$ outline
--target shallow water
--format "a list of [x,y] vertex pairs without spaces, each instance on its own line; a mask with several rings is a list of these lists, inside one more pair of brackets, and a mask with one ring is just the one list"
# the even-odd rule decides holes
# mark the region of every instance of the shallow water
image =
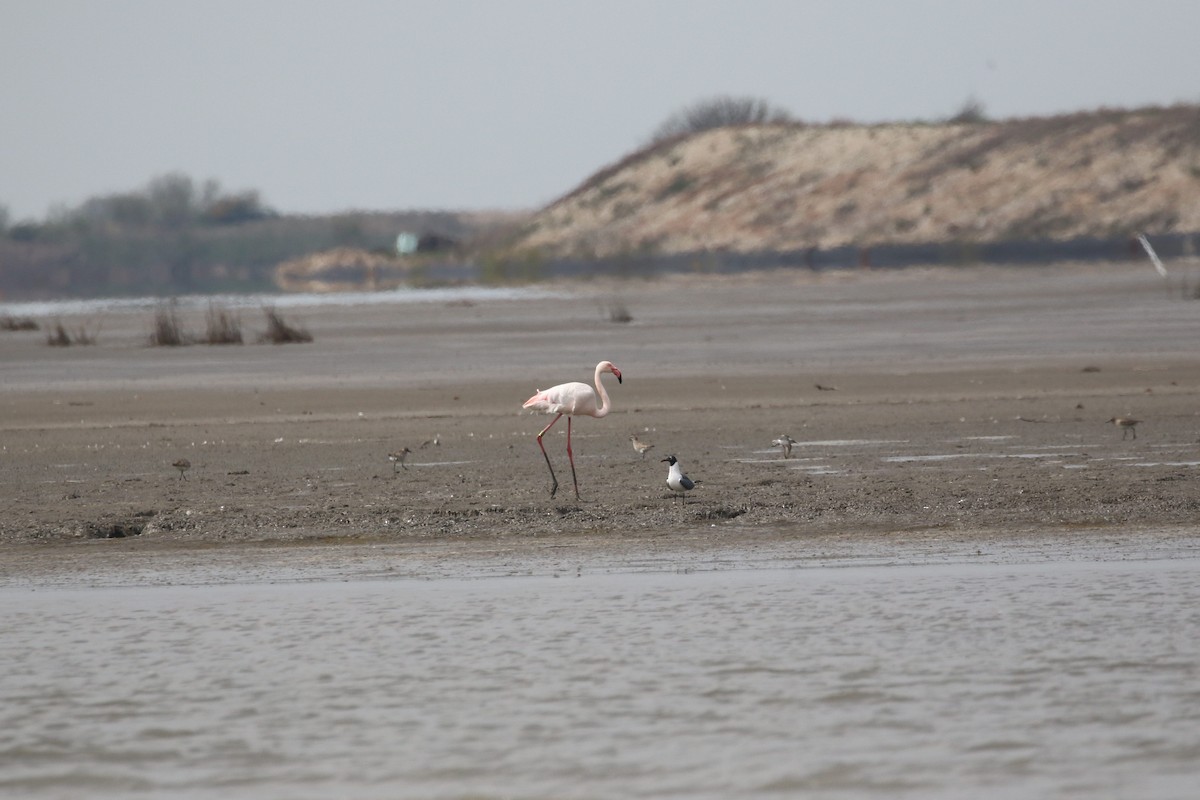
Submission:
[[[211,305],[234,310],[268,307],[286,309],[310,309],[328,307],[354,307],[372,305],[402,305],[416,303],[478,302],[497,300],[532,299],[559,296],[556,292],[528,287],[464,286],[460,287],[408,288],[374,292],[217,294],[213,295],[181,295],[170,300],[180,310],[205,310]],[[151,312],[163,306],[164,298],[138,295],[133,297],[71,299],[0,303],[0,313],[18,317],[48,317],[53,318],[121,312]]]
[[5,613],[0,630],[0,795],[19,797],[559,798],[660,797],[1192,797],[1200,766],[1200,559],[1186,555],[1130,561],[1128,551],[1071,552],[1069,548],[1048,558],[966,563],[829,564],[785,568],[588,572],[506,577],[382,578],[351,572],[348,580],[330,580],[319,554],[305,553],[312,581],[296,563],[270,571],[236,572],[173,574],[173,585],[150,586],[143,575],[124,585],[8,584],[0,593]]

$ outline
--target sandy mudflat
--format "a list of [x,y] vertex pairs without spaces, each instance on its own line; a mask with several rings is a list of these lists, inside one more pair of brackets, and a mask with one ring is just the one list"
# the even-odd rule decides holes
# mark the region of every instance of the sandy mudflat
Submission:
[[[807,537],[815,541],[898,534],[929,541],[1057,532],[1170,535],[1193,530],[1200,508],[1200,301],[1185,299],[1177,278],[1165,283],[1144,264],[821,274],[774,272],[733,279],[709,277],[547,287],[544,297],[301,308],[285,315],[314,333],[312,345],[145,347],[151,314],[141,309],[63,320],[100,330],[94,347],[50,348],[42,333],[0,332],[0,534],[10,562],[83,548],[149,549],[322,539],[385,543],[486,542],[539,548],[584,539],[615,548],[752,535],[759,541]],[[615,361],[626,379],[606,381],[616,408],[607,419],[575,422],[574,445],[582,498],[573,497],[563,421],[545,439],[562,485],[555,499],[534,435],[547,421],[519,409],[533,390],[568,380],[588,380],[600,359]],[[672,501],[660,459],[672,452],[699,484],[684,506]],[[1104,421],[1126,413],[1142,420],[1136,441]],[[406,445],[414,449],[408,469],[394,474],[385,455]],[[786,461],[769,442],[784,432],[800,442]],[[655,446],[643,461],[629,445],[632,432]],[[634,321],[610,322],[611,305],[625,305]],[[248,335],[261,328],[257,310],[242,313]],[[182,457],[193,464],[184,481],[170,465]],[[203,327],[203,310],[184,314],[191,328]]]

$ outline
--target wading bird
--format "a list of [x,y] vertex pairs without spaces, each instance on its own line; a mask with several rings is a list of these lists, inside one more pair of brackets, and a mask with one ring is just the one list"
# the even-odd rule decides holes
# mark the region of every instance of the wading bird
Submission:
[[696,484],[684,474],[683,474],[677,460],[676,456],[670,455],[661,462],[669,464],[669,470],[667,479],[667,483],[673,492],[678,492],[683,499],[684,504],[686,505],[686,492],[692,490]]
[[771,445],[780,446],[784,460],[790,458],[792,446],[798,443],[788,435],[784,434],[771,442]]
[[646,452],[650,449],[653,449],[654,445],[646,443],[640,440],[636,434],[632,434],[630,437],[633,449],[642,456],[643,460]]
[[185,472],[192,467],[189,460],[185,458],[181,458],[173,463],[172,466],[179,470],[180,474],[180,479],[186,479]]
[[408,468],[405,462],[406,456],[412,452],[408,447],[404,447],[402,450],[394,452],[388,454],[388,458],[393,464],[393,474],[396,475],[396,465],[399,464],[403,469],[407,470]]
[[609,361],[602,361],[597,364],[594,377],[595,389],[581,382],[571,382],[558,385],[545,390],[540,390],[523,404],[523,408],[536,412],[556,415],[554,419],[540,431],[536,438],[547,464],[552,480],[550,496],[554,498],[559,484],[542,440],[546,432],[564,415],[568,417],[567,440],[567,451],[571,467],[576,499],[580,499],[571,443],[571,417],[584,415],[599,418],[605,417],[611,410],[610,399],[601,381],[601,373],[610,372],[617,377],[618,382],[622,383],[622,373]]
[[1122,429],[1123,433],[1122,439],[1125,440],[1131,431],[1135,440],[1137,438],[1136,427],[1140,422],[1139,420],[1127,417],[1114,417],[1107,421],[1119,428]]

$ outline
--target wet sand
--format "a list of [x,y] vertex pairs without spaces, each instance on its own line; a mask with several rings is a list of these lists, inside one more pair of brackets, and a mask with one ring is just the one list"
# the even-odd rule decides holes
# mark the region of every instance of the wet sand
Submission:
[[[1196,352],[1200,303],[1142,264],[807,274],[772,272],[736,278],[693,276],[649,282],[558,284],[535,298],[313,308],[284,314],[313,332],[313,344],[147,348],[151,314],[127,310],[63,321],[100,330],[95,347],[48,348],[43,333],[0,332],[0,540],[8,572],[111,554],[324,542],[411,546],[414,553],[496,552],[501,559],[563,547],[638,558],[654,552],[803,541],[816,554],[872,538],[930,547],[1026,536],[1191,537],[1200,504],[1194,486],[1200,461],[1200,359]],[[534,436],[550,419],[521,412],[521,403],[537,389],[568,380],[588,381],[600,359],[613,360],[625,375],[623,386],[605,376],[615,409],[606,419],[577,419],[573,438],[581,498],[573,496],[562,420],[545,439],[561,485],[555,499]],[[665,455],[674,453],[698,486],[681,505],[665,485]],[[1132,439],[1105,420],[1124,414],[1142,420]],[[406,446],[415,452],[395,475],[386,454]],[[798,442],[788,460],[770,442],[785,432]],[[655,446],[643,460],[629,444],[633,433]],[[249,340],[261,326],[257,311],[241,315]],[[203,328],[203,310],[183,314],[190,328]],[[610,321],[616,307],[628,309],[632,322]],[[182,457],[192,464],[184,479],[171,464]]]

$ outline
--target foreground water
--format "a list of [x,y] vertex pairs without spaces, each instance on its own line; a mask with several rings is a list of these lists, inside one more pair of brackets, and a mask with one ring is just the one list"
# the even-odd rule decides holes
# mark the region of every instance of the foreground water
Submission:
[[1014,563],[919,563],[592,573],[498,577],[380,578],[297,580],[304,570],[247,571],[245,583],[173,575],[174,585],[11,585],[0,590],[4,613],[0,628],[0,795],[16,797],[328,798],[973,797],[1185,798],[1195,796],[1200,760],[1200,559],[1184,556],[1129,561],[1122,554],[1069,555]]

